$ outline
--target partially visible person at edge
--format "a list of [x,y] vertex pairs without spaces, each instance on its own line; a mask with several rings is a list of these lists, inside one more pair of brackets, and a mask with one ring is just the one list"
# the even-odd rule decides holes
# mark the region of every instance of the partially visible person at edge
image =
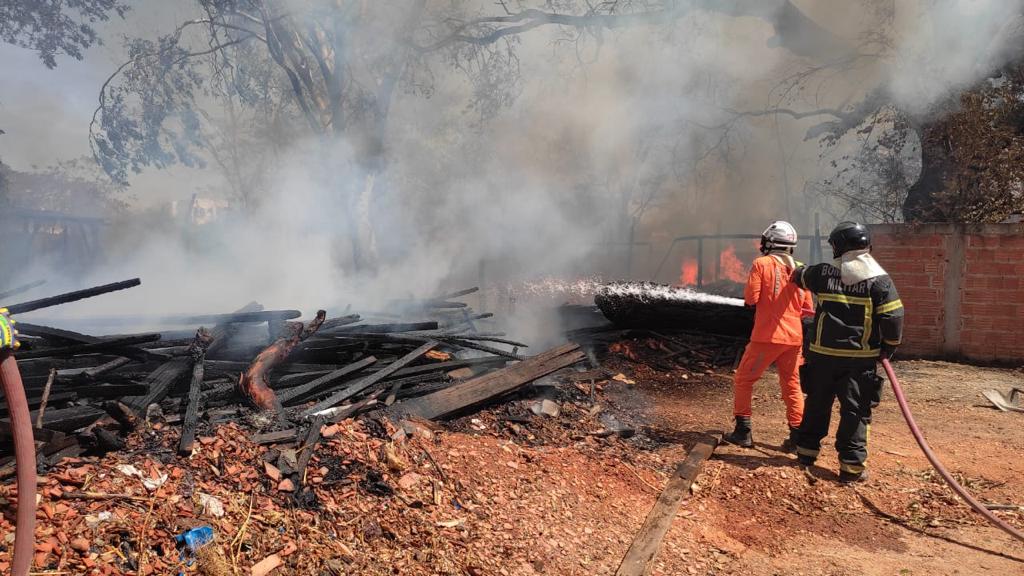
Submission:
[[795,283],[812,291],[817,297],[818,305],[808,352],[804,383],[807,394],[805,412],[797,440],[798,461],[805,466],[813,465],[818,457],[821,441],[828,433],[833,403],[837,397],[840,404],[840,419],[835,442],[839,457],[840,481],[846,483],[867,480],[867,446],[872,410],[880,401],[883,379],[876,373],[876,364],[880,358],[891,358],[901,341],[904,309],[892,280],[871,254],[870,232],[863,224],[842,221],[831,233],[828,240],[833,250],[834,262],[798,268],[792,277]]
[[799,264],[792,258],[798,237],[795,228],[787,222],[775,221],[762,233],[760,249],[762,256],[754,260],[745,289],[745,305],[755,307],[754,328],[734,378],[734,406],[735,430],[724,438],[729,442],[744,447],[753,447],[752,426],[752,398],[754,385],[771,363],[776,365],[790,433],[783,445],[784,450],[795,450],[796,432],[803,418],[804,402],[798,369],[802,363],[802,316],[813,314],[813,303],[811,294],[793,283],[790,278]]
[[10,316],[7,308],[0,308],[0,350],[5,350],[9,349],[14,350],[20,348],[20,343],[18,339],[18,332],[15,326],[16,322]]

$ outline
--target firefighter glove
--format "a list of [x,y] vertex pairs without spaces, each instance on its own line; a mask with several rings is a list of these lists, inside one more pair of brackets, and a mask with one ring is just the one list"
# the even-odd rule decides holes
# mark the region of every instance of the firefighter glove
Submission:
[[6,308],[0,308],[0,350],[15,349],[19,348],[20,344],[17,337],[18,333],[15,327],[16,322],[11,318]]

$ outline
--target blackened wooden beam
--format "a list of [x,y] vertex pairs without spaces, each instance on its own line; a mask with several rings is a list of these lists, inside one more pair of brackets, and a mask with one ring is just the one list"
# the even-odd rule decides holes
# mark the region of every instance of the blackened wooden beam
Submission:
[[[275,367],[274,372],[281,373],[290,374],[310,372],[327,372],[339,369],[341,366],[338,364],[315,364],[293,363],[286,363]],[[250,362],[229,361],[221,360],[205,360],[205,366],[206,370],[212,372],[218,372],[239,373],[244,371],[250,366]]]
[[163,364],[148,376],[143,383],[149,387],[149,391],[143,395],[122,398],[122,402],[138,414],[144,414],[150,404],[159,402],[165,398],[170,390],[183,378],[190,372],[193,360],[189,357],[178,357]]
[[90,354],[127,349],[136,344],[160,340],[160,334],[154,333],[103,340],[91,343],[43,349],[20,353],[18,357],[24,359],[30,359],[73,356],[85,354]]
[[302,401],[306,397],[319,391],[340,379],[365,369],[377,361],[376,357],[370,356],[349,365],[321,376],[310,382],[281,391],[277,395],[282,405],[292,405]]
[[500,370],[455,384],[437,392],[404,402],[399,407],[400,412],[428,419],[434,419],[452,415],[487,402],[494,398],[507,394],[533,381],[584,360],[585,355],[576,344],[566,344]]
[[313,421],[306,435],[303,440],[297,459],[294,481],[296,485],[301,485],[305,484],[305,471],[318,443],[321,438],[321,429],[325,422],[325,418],[317,417]]
[[331,330],[330,334],[362,333],[372,334],[409,332],[427,330],[436,330],[439,322],[433,321],[426,322],[406,323],[376,324],[374,325],[350,325]]
[[303,412],[303,416],[311,416],[322,410],[330,408],[378,383],[434,348],[438,343],[434,341],[429,341],[395,361],[386,367],[356,382],[350,386],[334,394]]
[[[49,408],[45,411],[42,423],[42,428],[66,432],[70,432],[89,425],[95,422],[105,414],[103,410],[90,406],[75,406],[70,408],[59,409]],[[34,411],[31,416],[34,422],[37,415]],[[9,422],[5,419],[2,425],[9,426]]]
[[117,399],[127,396],[137,396],[146,394],[149,390],[145,384],[139,383],[134,384],[103,384],[97,385],[77,386],[72,389],[77,396],[84,398]]
[[184,418],[178,450],[179,455],[186,456],[192,454],[200,406],[202,385],[204,377],[204,353],[199,351],[194,361],[188,397],[188,403]]
[[288,429],[279,431],[257,434],[252,437],[252,442],[258,445],[263,445],[281,443],[293,441],[298,437],[298,431],[295,429]]
[[17,304],[6,306],[10,314],[15,315],[76,301],[140,285],[141,281],[136,278],[129,280],[90,288]]
[[20,334],[48,339],[56,339],[79,344],[94,343],[102,341],[102,339],[97,337],[63,329],[24,322],[18,322],[17,327]]

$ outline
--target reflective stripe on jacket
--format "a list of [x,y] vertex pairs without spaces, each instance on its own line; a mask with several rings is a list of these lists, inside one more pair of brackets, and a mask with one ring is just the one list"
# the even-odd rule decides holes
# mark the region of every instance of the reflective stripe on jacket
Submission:
[[816,296],[818,303],[808,355],[817,354],[834,358],[861,359],[874,359],[879,357],[881,342],[896,346],[901,342],[904,308],[890,276],[884,274],[852,284],[842,284],[840,269],[827,262],[799,269],[793,276],[796,283],[811,290]]

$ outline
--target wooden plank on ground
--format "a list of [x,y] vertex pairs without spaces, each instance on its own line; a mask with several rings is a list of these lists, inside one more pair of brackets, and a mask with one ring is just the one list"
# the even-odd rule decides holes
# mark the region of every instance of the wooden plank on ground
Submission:
[[428,352],[439,344],[435,341],[429,341],[380,370],[361,379],[350,386],[334,394],[303,412],[303,416],[311,416],[323,410],[330,408],[378,383]]
[[403,403],[398,411],[402,413],[429,419],[441,418],[510,392],[531,382],[583,360],[585,356],[577,344],[566,344],[532,357],[506,368],[463,382],[455,384],[444,389]]
[[678,465],[675,473],[651,510],[616,572],[616,576],[643,576],[650,572],[665,535],[669,529],[678,510],[700,470],[702,465],[712,454],[720,439],[720,435],[715,434],[697,443],[690,451],[685,460]]

